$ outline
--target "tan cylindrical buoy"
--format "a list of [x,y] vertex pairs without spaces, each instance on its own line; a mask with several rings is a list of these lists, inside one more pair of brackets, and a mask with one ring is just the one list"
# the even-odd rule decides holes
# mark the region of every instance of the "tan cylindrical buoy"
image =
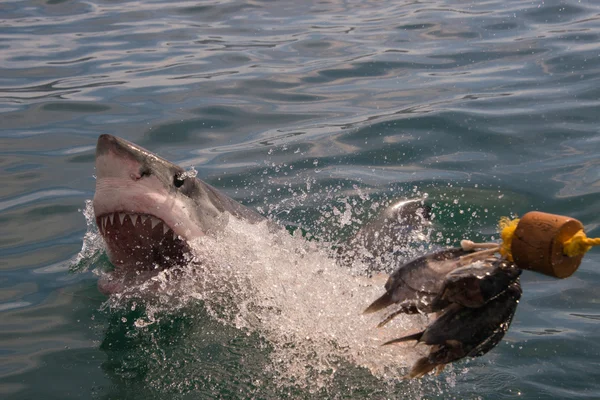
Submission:
[[577,269],[584,255],[569,257],[563,254],[563,244],[583,228],[582,223],[576,219],[563,216],[534,211],[526,214],[519,221],[511,243],[511,251],[514,261],[519,268],[531,270],[558,278],[566,278],[573,274]]

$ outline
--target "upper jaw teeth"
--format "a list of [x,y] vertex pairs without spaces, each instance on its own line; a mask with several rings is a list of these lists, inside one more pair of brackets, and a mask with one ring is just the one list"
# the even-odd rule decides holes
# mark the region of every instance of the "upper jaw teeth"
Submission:
[[[100,217],[99,224],[100,231],[105,231],[109,226],[114,227],[118,224],[122,226],[127,223],[131,223],[134,227],[137,226],[139,220],[139,225],[143,225],[148,221],[152,230],[161,223],[162,232],[164,236],[172,229],[163,222],[163,221],[153,216],[122,212],[117,212],[104,215],[105,216]],[[173,231],[173,239],[177,239],[177,235]],[[126,222],[126,217],[129,217],[129,221]]]
[[150,218],[151,222],[151,228],[154,229],[154,227],[160,223],[162,222],[160,220],[156,218],[151,216]]

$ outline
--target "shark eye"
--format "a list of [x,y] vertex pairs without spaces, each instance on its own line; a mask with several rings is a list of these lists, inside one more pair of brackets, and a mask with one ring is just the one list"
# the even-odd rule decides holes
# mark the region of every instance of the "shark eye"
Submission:
[[178,175],[176,175],[175,174],[173,183],[176,188],[177,188],[181,187],[184,183],[185,182],[185,178],[182,178]]

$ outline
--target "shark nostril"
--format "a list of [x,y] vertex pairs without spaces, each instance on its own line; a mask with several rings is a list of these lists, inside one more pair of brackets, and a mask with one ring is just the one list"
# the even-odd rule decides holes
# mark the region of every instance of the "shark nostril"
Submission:
[[130,176],[132,180],[137,181],[145,177],[147,177],[151,175],[151,171],[148,167],[142,166],[137,173],[131,173]]
[[151,172],[149,168],[145,167],[141,167],[139,173],[140,178],[141,178],[152,175],[151,174]]

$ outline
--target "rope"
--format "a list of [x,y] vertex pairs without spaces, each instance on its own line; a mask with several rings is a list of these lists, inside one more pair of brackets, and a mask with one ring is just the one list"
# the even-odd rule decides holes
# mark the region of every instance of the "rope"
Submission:
[[502,243],[499,251],[502,256],[506,259],[511,262],[513,261],[513,257],[511,251],[511,246],[515,231],[517,226],[519,222],[518,218],[511,220],[507,217],[502,217],[499,222],[499,230],[501,235]]
[[563,250],[564,254],[570,257],[578,256],[583,255],[588,251],[594,246],[600,245],[600,238],[588,238],[583,230],[579,230],[573,237],[563,243]]

